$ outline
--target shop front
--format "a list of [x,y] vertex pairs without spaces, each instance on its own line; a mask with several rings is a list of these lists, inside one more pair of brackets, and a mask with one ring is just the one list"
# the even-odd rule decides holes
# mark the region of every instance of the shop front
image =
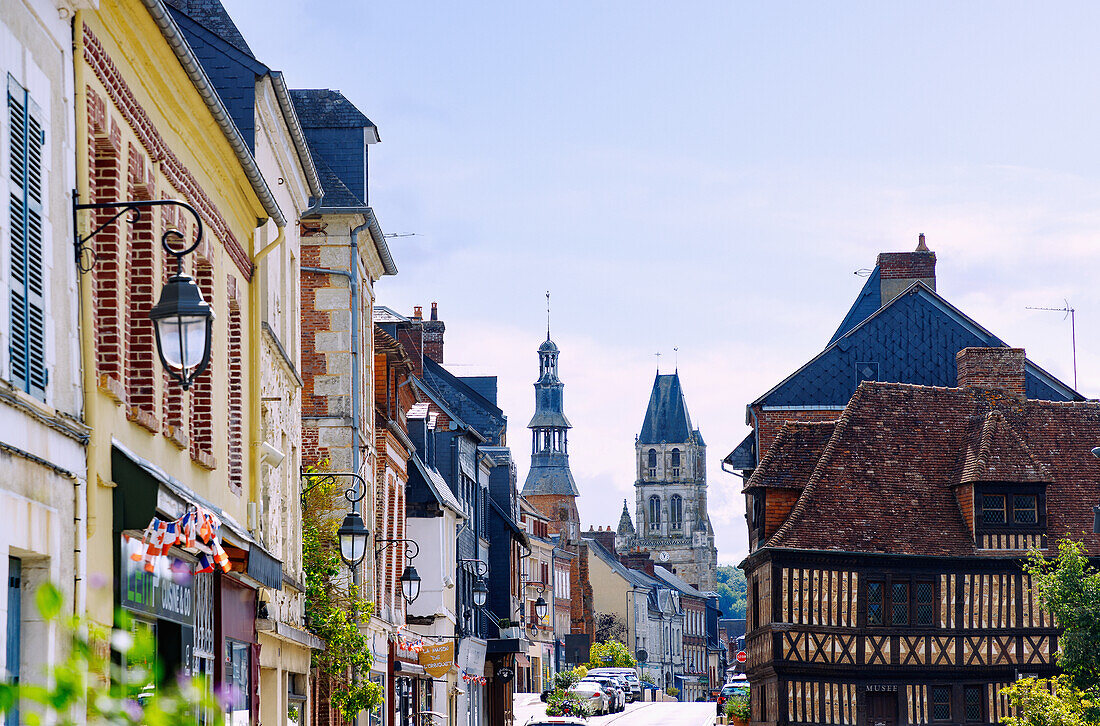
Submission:
[[486,687],[487,679],[485,675],[487,641],[474,637],[467,637],[460,640],[457,661],[459,672],[459,679],[456,685],[457,690],[457,718],[454,726],[482,726],[489,723],[486,717]]
[[423,723],[430,723],[425,717],[434,713],[434,685],[432,677],[420,662],[419,650],[423,647],[421,643],[413,643],[399,638],[397,642],[391,643],[393,671],[391,680],[392,690],[389,701],[393,706],[393,726],[418,726]]

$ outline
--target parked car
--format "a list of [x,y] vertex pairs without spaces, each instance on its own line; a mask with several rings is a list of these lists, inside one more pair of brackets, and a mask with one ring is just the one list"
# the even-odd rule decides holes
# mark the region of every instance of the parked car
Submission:
[[610,713],[610,699],[604,688],[600,683],[593,681],[581,681],[569,687],[568,693],[577,697],[584,701],[595,715]]
[[595,676],[608,674],[625,677],[630,686],[631,700],[642,700],[642,683],[636,670],[632,668],[618,667],[601,667],[588,671],[588,676]]
[[615,681],[624,692],[625,699],[625,703],[633,703],[635,699],[633,690],[625,675],[619,674],[611,674],[609,677]]
[[526,722],[525,726],[585,726],[586,722],[582,719],[574,717],[551,717],[541,716],[539,717],[534,717]]
[[743,677],[729,681],[724,685],[717,698],[717,714],[722,715],[725,703],[732,698],[744,696],[743,697],[748,698],[750,690],[748,679]]
[[580,683],[589,682],[598,683],[608,694],[610,703],[608,707],[610,713],[615,713],[625,710],[626,701],[625,692],[615,680],[608,676],[586,676]]

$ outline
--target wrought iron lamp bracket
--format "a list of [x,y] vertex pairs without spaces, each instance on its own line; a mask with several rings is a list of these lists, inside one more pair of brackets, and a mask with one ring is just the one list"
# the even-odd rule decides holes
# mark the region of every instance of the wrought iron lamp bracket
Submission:
[[309,472],[302,470],[300,475],[303,480],[316,479],[312,483],[301,490],[301,496],[304,505],[305,495],[319,485],[336,482],[338,477],[350,478],[355,480],[355,484],[345,489],[343,496],[351,505],[359,502],[365,497],[367,489],[366,480],[359,474],[352,472]]
[[[83,273],[91,271],[99,260],[94,248],[87,242],[125,215],[133,214],[127,221],[132,225],[142,218],[144,209],[167,206],[181,207],[191,214],[195,221],[195,239],[190,245],[181,250],[174,249],[169,240],[183,240],[184,236],[178,229],[172,228],[166,229],[161,236],[161,243],[164,250],[177,259],[177,271],[182,274],[183,257],[195,250],[201,243],[203,238],[203,226],[200,214],[195,208],[186,202],[174,199],[160,200],[136,200],[78,204],[78,194],[73,190],[73,219],[75,260],[78,270]],[[117,212],[87,235],[81,236],[78,225],[78,211],[116,208]]]
[[487,577],[489,573],[489,564],[477,558],[458,559],[458,566],[468,572],[482,578]]
[[420,549],[418,543],[410,539],[376,539],[375,544],[381,546],[376,546],[375,553],[376,560],[389,546],[400,543],[404,545],[404,558],[410,560],[414,559],[418,556]]

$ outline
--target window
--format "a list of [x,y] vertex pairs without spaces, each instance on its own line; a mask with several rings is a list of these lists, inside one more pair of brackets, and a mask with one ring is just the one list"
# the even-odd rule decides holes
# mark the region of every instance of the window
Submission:
[[921,581],[916,584],[916,624],[920,626],[929,626],[934,625],[935,610],[933,602],[935,593],[934,584],[928,581]]
[[976,685],[969,685],[964,687],[964,717],[966,722],[984,722],[983,705],[984,687]]
[[891,605],[892,625],[909,625],[909,584],[906,582],[893,582],[891,590]]
[[765,513],[766,489],[758,489],[750,495],[751,499],[752,527],[756,532],[758,539],[762,539],[765,520]]
[[867,586],[867,625],[884,625],[884,583],[880,582],[869,582]]
[[654,495],[649,498],[649,521],[651,530],[657,530],[660,528],[661,520],[661,513],[660,498],[656,495]]
[[931,690],[932,710],[932,717],[934,721],[946,721],[951,719],[951,688],[948,686],[933,686]]
[[9,191],[10,275],[9,301],[10,305],[10,338],[9,349],[11,382],[19,389],[44,401],[47,376],[45,357],[45,315],[43,249],[43,180],[42,155],[45,144],[45,132],[38,115],[38,109],[27,92],[9,76],[8,87],[10,185]]
[[1037,497],[1034,495],[1015,495],[1013,498],[1013,521],[1017,524],[1036,524],[1038,521],[1038,514]]
[[1005,524],[1007,520],[1006,517],[1006,504],[1004,495],[991,495],[987,494],[982,496],[982,522],[986,524]]
[[683,525],[682,518],[682,497],[679,495],[672,495],[670,503],[670,526],[672,530],[681,530]]
[[657,454],[656,450],[651,448],[648,452],[647,459],[648,477],[656,477],[657,461]]
[[671,464],[672,470],[671,474],[672,478],[679,478],[680,474],[681,460],[681,454],[679,448],[674,448],[671,453]]

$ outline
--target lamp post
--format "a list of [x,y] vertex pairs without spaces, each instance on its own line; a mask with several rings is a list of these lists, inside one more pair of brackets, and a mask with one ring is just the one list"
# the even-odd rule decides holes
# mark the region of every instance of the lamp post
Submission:
[[[82,204],[76,203],[74,194],[73,214],[77,267],[83,272],[91,271],[98,260],[95,250],[86,243],[125,214],[132,214],[129,220],[132,224],[142,217],[143,209],[165,206],[178,206],[191,213],[195,221],[195,239],[191,244],[177,250],[169,242],[185,240],[178,229],[169,228],[162,234],[161,243],[165,253],[176,258],[177,270],[168,280],[156,305],[150,310],[149,317],[154,326],[157,354],[168,374],[186,390],[209,366],[214,312],[194,280],[183,272],[183,258],[192,252],[202,243],[203,231],[201,216],[190,204],[179,200],[140,200]],[[79,210],[118,209],[117,213],[86,236],[80,237],[76,217]]]

